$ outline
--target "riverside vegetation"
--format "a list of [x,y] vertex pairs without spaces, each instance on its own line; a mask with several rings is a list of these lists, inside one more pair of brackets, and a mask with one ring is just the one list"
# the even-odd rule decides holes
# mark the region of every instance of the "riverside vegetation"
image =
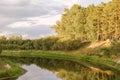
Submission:
[[[63,60],[67,60],[75,62],[77,62],[85,67],[86,67],[91,70],[97,69],[101,73],[105,71],[106,71],[106,75],[108,73],[113,73],[113,74],[118,77],[115,79],[115,77],[110,79],[106,78],[102,80],[120,80],[118,75],[120,71],[120,20],[120,6],[119,4],[120,0],[113,0],[107,3],[100,3],[102,4],[96,6],[94,5],[89,5],[89,6],[85,8],[80,6],[80,5],[75,4],[69,9],[65,9],[65,11],[63,15],[61,20],[56,22],[56,25],[52,26],[52,28],[56,31],[57,35],[55,36],[50,36],[38,39],[31,40],[29,39],[22,39],[22,36],[12,36],[7,39],[4,35],[0,37],[0,41],[1,51],[3,50],[2,54],[0,56],[1,57],[0,62],[1,65],[7,65],[11,66],[11,69],[9,70],[3,66],[0,66],[0,74],[4,74],[5,75],[0,75],[0,77],[15,76],[16,74],[20,75],[22,73],[22,69],[15,63],[14,63],[7,61],[8,56],[9,57],[20,58],[26,57],[24,58],[45,58]],[[88,79],[81,79],[84,80],[96,80],[96,79],[97,78],[91,79],[86,78]],[[8,75],[10,70],[13,74],[14,75]],[[102,78],[98,75],[97,80],[100,80]],[[6,71],[1,71],[1,69],[3,69]],[[80,78],[79,78],[75,80],[80,80]],[[17,71],[19,72],[21,73],[17,73]],[[12,68],[13,71],[11,71]]]

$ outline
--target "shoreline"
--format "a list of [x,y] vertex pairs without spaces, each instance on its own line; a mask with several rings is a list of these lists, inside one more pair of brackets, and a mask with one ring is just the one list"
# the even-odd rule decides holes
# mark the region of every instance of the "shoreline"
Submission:
[[[109,69],[110,70],[115,70],[113,71],[118,72],[120,71],[120,65],[109,59],[105,59],[100,57],[92,56],[77,55],[69,54],[68,52],[66,55],[66,53],[51,51],[39,51],[31,50],[28,50],[24,51],[3,51],[3,52],[1,56],[2,57],[17,57],[21,58],[19,57],[35,58],[47,58],[56,59],[60,59],[74,61],[79,63],[83,63],[81,64],[88,66],[97,67],[103,70]],[[118,67],[119,69],[117,69]],[[105,68],[106,67],[108,68]]]
[[[24,74],[26,71],[27,70],[25,70],[18,65],[17,64],[5,59],[6,58],[1,58],[0,56],[0,61],[4,63],[5,65],[0,66],[5,68],[3,70],[2,72],[0,69],[0,80],[9,80],[7,79],[11,80],[14,80],[19,77],[19,76]],[[9,69],[5,66],[8,65],[9,65]]]
[[[116,74],[120,74],[120,65],[115,63],[116,62],[111,61],[113,60],[106,59],[99,57],[93,56],[77,55],[67,53],[66,55],[66,53],[51,51],[40,51],[30,50],[26,50],[24,51],[3,51],[3,52],[0,56],[0,58],[4,58],[4,60],[8,58],[41,58],[48,59],[46,58],[51,59],[53,59],[66,60],[79,63],[80,64],[92,70],[93,68],[93,70],[95,69],[99,69],[101,73],[102,72],[106,72],[106,74],[108,70],[110,73],[110,71]],[[16,76],[18,76],[24,74],[25,72],[25,70],[23,70],[20,66],[15,63],[13,64],[22,70],[22,72],[21,74],[19,73],[20,74]],[[116,66],[114,65],[116,64]],[[24,71],[24,73],[23,72]]]

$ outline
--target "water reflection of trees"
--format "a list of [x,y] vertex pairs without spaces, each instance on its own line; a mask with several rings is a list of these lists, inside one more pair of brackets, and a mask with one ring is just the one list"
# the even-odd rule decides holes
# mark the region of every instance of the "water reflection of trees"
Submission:
[[18,64],[27,64],[25,65],[36,64],[38,67],[39,65],[42,69],[46,69],[53,72],[57,72],[57,77],[61,78],[63,80],[120,80],[119,76],[117,75],[112,75],[111,73],[111,75],[104,73],[92,71],[93,70],[89,69],[84,66],[79,64],[79,63],[71,61],[65,60],[56,59],[42,58],[21,58],[10,57],[6,58],[9,59],[9,60]]

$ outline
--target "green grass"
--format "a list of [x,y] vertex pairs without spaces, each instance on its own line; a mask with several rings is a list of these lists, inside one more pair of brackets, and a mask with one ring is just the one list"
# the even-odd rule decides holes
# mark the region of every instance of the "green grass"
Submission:
[[24,51],[3,51],[2,55],[12,57],[10,56],[15,57],[36,57],[45,58],[58,59],[69,60],[73,61],[78,62],[83,65],[87,67],[90,67],[91,66],[99,68],[103,70],[113,70],[111,71],[115,72],[119,73],[120,71],[120,65],[117,64],[108,58],[104,58],[96,56],[81,55],[75,55],[66,53],[51,51],[41,51],[37,50],[39,51],[31,50],[26,50],[28,51],[22,50]]
[[[8,60],[0,58],[0,62],[2,65],[0,67],[0,80],[1,78],[14,77],[18,77],[18,76],[23,74],[23,68],[22,70],[19,66],[12,62]],[[10,69],[7,68],[4,66],[8,64],[10,67]]]

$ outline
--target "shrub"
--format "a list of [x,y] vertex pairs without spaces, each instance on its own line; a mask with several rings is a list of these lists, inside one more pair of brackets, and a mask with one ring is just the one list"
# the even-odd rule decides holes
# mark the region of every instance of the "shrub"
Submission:
[[110,49],[112,53],[116,56],[120,56],[120,42],[115,42],[117,43],[112,43],[112,45]]
[[0,55],[2,52],[2,47],[0,45]]
[[64,41],[60,42],[62,41],[58,41],[52,46],[52,50],[76,50],[90,43],[88,42],[82,42],[79,40],[66,40],[68,41]]
[[111,55],[110,50],[111,49],[107,48],[103,47],[105,48],[101,48],[101,52],[103,52],[103,55],[107,56],[105,57],[110,57]]

